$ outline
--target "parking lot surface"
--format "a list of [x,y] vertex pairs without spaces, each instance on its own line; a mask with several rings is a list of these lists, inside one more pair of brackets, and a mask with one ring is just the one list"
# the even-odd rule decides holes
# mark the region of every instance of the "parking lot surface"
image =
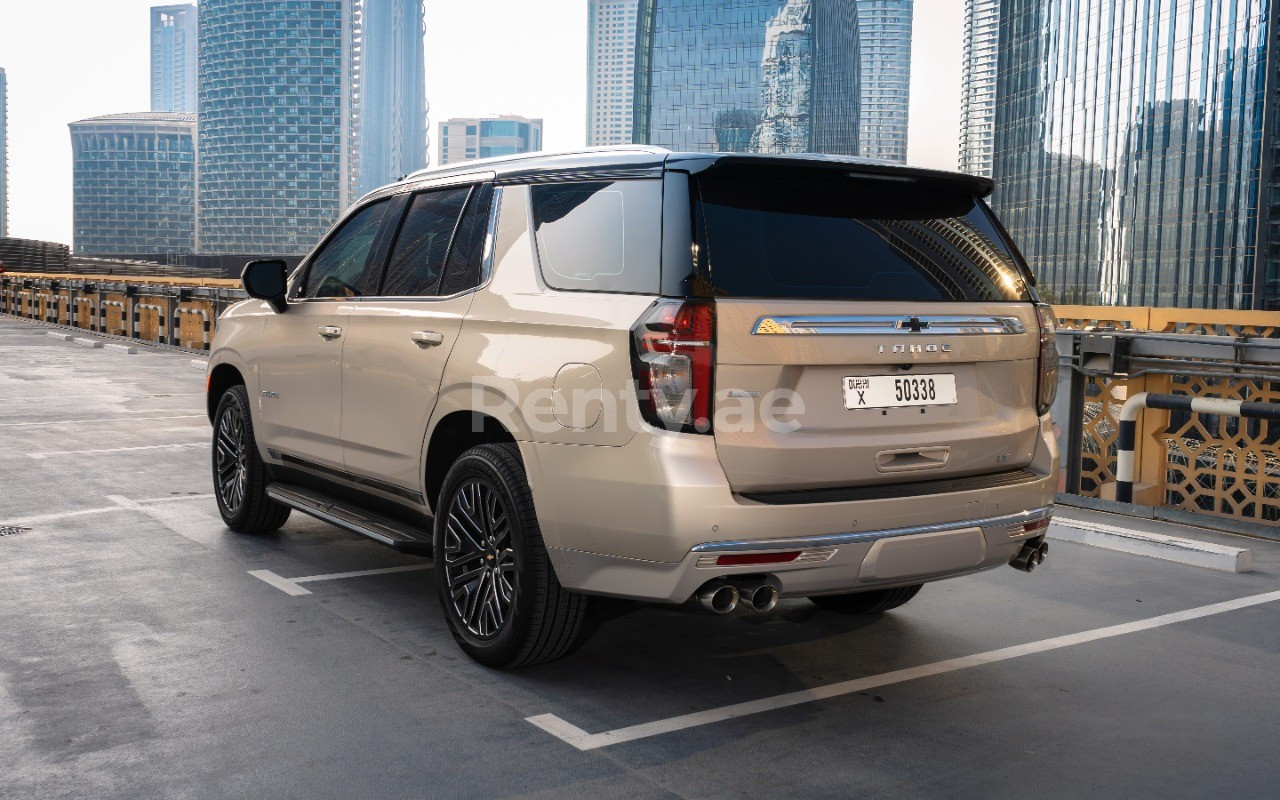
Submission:
[[1049,560],[1032,575],[1005,569],[927,586],[911,604],[875,619],[848,618],[790,599],[768,614],[715,617],[691,608],[617,605],[593,639],[564,661],[516,672],[494,672],[470,662],[456,649],[438,610],[430,560],[406,556],[296,513],[278,533],[254,538],[225,530],[212,500],[203,373],[181,352],[93,350],[47,336],[43,326],[0,317],[0,760],[0,798],[266,798],[1067,797],[1276,797],[1280,772],[1280,544],[1252,540],[1255,571],[1236,575],[1055,541]]

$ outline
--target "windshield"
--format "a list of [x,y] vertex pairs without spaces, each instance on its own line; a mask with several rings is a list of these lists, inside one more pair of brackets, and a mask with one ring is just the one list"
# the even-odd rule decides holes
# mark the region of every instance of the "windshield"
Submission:
[[946,185],[906,176],[868,176],[833,170],[736,170],[706,172],[698,178],[698,255],[693,284],[718,296],[889,301],[1030,301],[1023,273],[983,202]]

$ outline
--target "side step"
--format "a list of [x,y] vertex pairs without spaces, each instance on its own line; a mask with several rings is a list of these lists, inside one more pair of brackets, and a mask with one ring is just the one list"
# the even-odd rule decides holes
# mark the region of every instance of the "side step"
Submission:
[[425,530],[416,528],[409,524],[353,505],[340,502],[318,492],[289,484],[273,483],[267,487],[267,495],[280,503],[349,531],[363,535],[398,550],[407,552],[430,553],[432,546],[432,534],[429,527]]

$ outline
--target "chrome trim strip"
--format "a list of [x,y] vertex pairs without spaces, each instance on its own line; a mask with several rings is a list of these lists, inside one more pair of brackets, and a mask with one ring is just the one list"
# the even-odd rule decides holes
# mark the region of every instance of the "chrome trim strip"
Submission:
[[1019,317],[1007,316],[973,317],[936,315],[887,316],[883,315],[846,315],[841,316],[784,317],[766,316],[758,319],[752,330],[752,335],[895,335],[921,333],[964,336],[976,335],[1022,334],[1027,329]]
[[975,520],[935,524],[874,531],[831,534],[814,537],[711,542],[697,545],[690,550],[694,553],[810,549],[822,548],[918,534],[933,533],[972,528],[993,528],[1031,522],[1050,517],[1053,511],[1053,506],[1046,506],[1013,514]]

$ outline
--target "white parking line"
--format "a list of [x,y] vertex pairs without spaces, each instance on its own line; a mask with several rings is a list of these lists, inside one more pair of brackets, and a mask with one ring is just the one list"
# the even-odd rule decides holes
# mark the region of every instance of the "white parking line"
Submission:
[[432,569],[433,563],[411,565],[309,576],[293,578],[286,578],[268,570],[259,570],[249,571],[249,574],[293,596],[307,595],[312,593],[298,584],[304,583],[333,580]]
[[209,441],[158,445],[136,446],[101,449],[93,449],[73,451],[51,451],[27,453],[29,457],[39,460],[60,456],[104,454],[110,453],[166,449],[184,449],[194,447],[202,447],[209,446]]
[[27,427],[109,423],[125,421],[132,422],[155,421],[194,418],[205,418],[206,414],[185,414],[179,415],[148,417],[127,417],[123,419],[108,418],[100,419],[89,419],[54,421],[0,423],[0,428],[17,427]]
[[[113,499],[116,504],[109,506],[30,516],[22,518],[3,520],[5,524],[20,525],[38,524],[82,516],[114,512],[125,510],[137,510],[141,507],[191,500],[205,500],[213,498],[213,494],[201,494],[145,499],[136,501],[126,500],[129,505],[123,505]],[[111,499],[118,496],[112,496],[107,499]]]
[[527,721],[580,750],[591,750],[713,723],[922,678],[1157,628],[1280,600],[1280,591],[1274,591],[1136,621],[965,656],[809,689],[593,734],[588,733],[551,713],[529,717]]

